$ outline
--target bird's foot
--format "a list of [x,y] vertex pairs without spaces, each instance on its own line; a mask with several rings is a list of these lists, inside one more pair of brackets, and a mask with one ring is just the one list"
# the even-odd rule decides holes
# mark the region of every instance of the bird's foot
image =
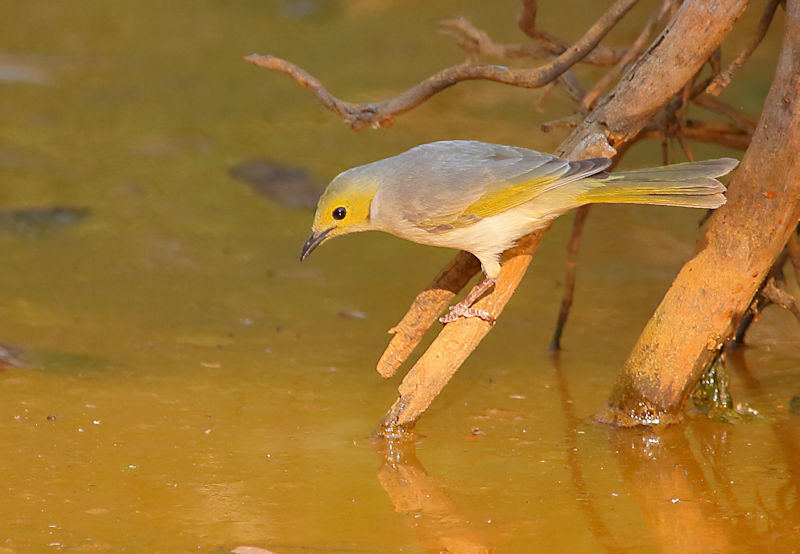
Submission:
[[494,324],[496,320],[488,311],[471,307],[462,302],[449,307],[449,313],[439,318],[441,323],[446,324],[454,321],[461,317],[477,317],[492,324]]
[[487,277],[472,289],[465,299],[449,308],[449,313],[439,318],[441,323],[446,324],[454,321],[461,317],[478,317],[494,325],[496,319],[488,311],[481,309],[473,308],[472,305],[490,288],[495,285],[497,279]]

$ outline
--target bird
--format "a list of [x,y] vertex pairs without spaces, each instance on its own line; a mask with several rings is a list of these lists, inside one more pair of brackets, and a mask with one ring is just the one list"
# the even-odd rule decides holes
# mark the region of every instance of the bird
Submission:
[[730,172],[739,162],[734,158],[722,158],[610,173],[605,171],[611,165],[611,159],[603,157],[574,161],[521,147],[470,140],[446,140],[419,145],[397,155],[343,171],[332,180],[319,199],[309,238],[302,247],[301,261],[322,244],[335,237],[356,232],[378,230],[421,244],[458,249],[472,253],[481,263],[484,279],[473,288],[463,301],[456,304],[440,320],[446,324],[462,317],[478,317],[494,324],[494,317],[486,311],[473,308],[472,304],[496,283],[501,270],[500,255],[523,236],[548,225],[553,219],[574,208],[591,203],[627,203],[713,209],[725,204],[726,187],[716,179]]

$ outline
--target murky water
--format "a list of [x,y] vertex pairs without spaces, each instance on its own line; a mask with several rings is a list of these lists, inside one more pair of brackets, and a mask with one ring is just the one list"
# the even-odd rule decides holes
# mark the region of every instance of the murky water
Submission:
[[[89,0],[0,2],[0,253],[0,342],[5,363],[0,374],[0,552],[225,552],[244,544],[282,553],[298,552],[761,551],[800,550],[800,416],[789,412],[790,398],[800,393],[797,322],[783,312],[767,310],[751,332],[751,346],[729,363],[734,398],[764,414],[751,423],[717,423],[691,411],[687,423],[659,432],[614,430],[592,423],[629,349],[698,236],[696,212],[655,208],[603,207],[588,222],[575,305],[558,367],[545,355],[560,297],[568,217],[557,223],[501,321],[424,416],[415,448],[371,442],[367,437],[395,397],[399,377],[385,382],[373,370],[391,328],[416,294],[452,254],[372,233],[333,241],[302,265],[297,260],[312,212],[255,192],[249,183],[230,177],[230,167],[257,160],[303,169],[320,186],[342,169],[441,138],[474,138],[551,150],[561,137],[538,132],[539,123],[571,111],[570,102],[555,90],[540,114],[533,107],[539,93],[474,82],[448,90],[386,131],[354,133],[285,77],[254,68],[239,59],[255,51],[285,56],[306,67],[344,98],[364,101],[383,97],[462,57],[435,29],[436,20],[463,14],[502,40],[522,40],[514,25],[516,2],[382,2],[365,0],[256,2]],[[769,84],[778,32],[742,72],[749,85],[726,92],[728,100],[755,111]],[[542,2],[542,25],[575,38],[598,14],[578,2],[561,2],[558,11]],[[657,146],[647,145],[632,153],[629,163],[654,163]],[[615,35],[620,44],[629,38],[643,9]],[[699,157],[730,153],[697,147]]]

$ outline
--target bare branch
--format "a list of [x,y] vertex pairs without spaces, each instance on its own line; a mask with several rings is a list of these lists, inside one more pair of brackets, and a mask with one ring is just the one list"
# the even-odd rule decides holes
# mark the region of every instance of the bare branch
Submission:
[[577,257],[582,235],[583,228],[590,209],[590,205],[586,205],[579,208],[576,212],[573,222],[573,226],[568,248],[567,261],[566,265],[567,269],[565,283],[565,291],[563,295],[558,317],[555,331],[549,347],[551,353],[561,351],[560,341],[569,314],[573,299],[576,280],[577,261]]
[[537,38],[537,32],[535,22],[537,11],[537,0],[521,0],[521,10],[517,20],[518,26],[523,32],[532,38]]
[[705,89],[707,93],[715,96],[719,95],[724,88],[728,86],[734,74],[749,58],[757,48],[766,35],[778,6],[782,0],[770,0],[765,9],[759,22],[756,33],[751,41],[730,64],[726,69],[718,74]]
[[798,232],[797,231],[790,236],[787,245],[787,250],[789,254],[789,258],[794,270],[796,282],[800,287],[800,241],[798,238]]
[[700,94],[691,99],[695,104],[723,117],[739,129],[750,134],[754,132],[757,124],[757,120],[748,114],[721,101],[717,98],[708,94]]
[[577,113],[579,114],[574,114],[561,118],[542,123],[540,127],[543,132],[549,132],[558,127],[574,128],[584,119],[584,115]]
[[585,90],[571,69],[568,69],[558,76],[558,84],[562,85],[569,96],[578,104],[585,95]]
[[692,162],[696,160],[693,152],[684,138],[685,135],[682,133],[678,133],[676,136],[679,145],[683,151],[688,161]]
[[588,112],[593,108],[597,100],[602,93],[613,81],[617,79],[628,64],[641,54],[645,47],[656,25],[666,14],[672,4],[672,0],[664,0],[658,13],[651,16],[640,33],[637,37],[632,45],[618,61],[615,66],[603,75],[583,98],[580,104],[582,109]]
[[696,255],[683,267],[639,338],[614,386],[604,420],[623,425],[668,423],[680,418],[682,406],[699,378],[733,335],[739,321],[790,237],[795,231],[800,214],[800,162],[796,154],[800,140],[800,98],[796,93],[800,61],[797,55],[800,44],[800,1],[787,2],[786,30],[775,76],[764,104],[764,109],[752,142],[731,181],[726,204],[713,214]]
[[[542,48],[548,51],[552,55],[558,55],[562,53],[569,47],[569,43],[551,34],[536,28],[536,22],[537,4],[536,0],[521,0],[521,12],[518,17],[518,27]],[[597,65],[613,65],[624,53],[624,49],[598,47],[589,55],[585,61]]]
[[417,296],[403,319],[388,333],[395,334],[378,362],[377,370],[380,375],[386,378],[390,378],[408,357],[428,330],[437,320],[438,315],[450,304],[458,293],[480,269],[480,263],[472,254],[462,251],[442,270],[426,289]]
[[588,54],[638,0],[617,0],[575,44],[565,49],[563,53],[551,62],[540,67],[529,69],[512,69],[499,65],[459,64],[442,70],[393,98],[374,103],[358,104],[342,101],[334,96],[323,87],[320,81],[298,66],[280,58],[255,54],[243,58],[256,65],[287,74],[314,94],[326,108],[341,116],[353,129],[358,130],[368,127],[376,128],[390,126],[397,115],[407,112],[439,92],[462,81],[471,80],[488,80],[525,88],[537,88],[555,79]]
[[[534,42],[522,44],[508,44],[496,43],[486,31],[476,28],[466,17],[460,17],[439,22],[440,32],[455,39],[457,46],[470,55],[482,55],[502,59],[529,58],[541,59],[561,55],[567,50],[568,44],[558,41],[547,40],[540,37],[534,37]],[[597,46],[580,61],[600,66],[606,66],[616,64],[625,53],[625,49]]]
[[[682,136],[686,139],[702,142],[719,144],[728,147],[744,151],[748,146],[753,134],[732,126],[720,123],[698,121],[689,119],[681,131]],[[667,138],[660,125],[650,124],[644,128],[639,138],[659,137],[665,140]]]
[[[400,396],[387,413],[376,433],[382,435],[382,429],[392,429],[412,424],[426,409],[469,355],[492,328],[492,324],[479,318],[460,318],[444,327],[434,342],[404,378],[399,388]],[[517,246],[504,253],[503,269],[493,292],[479,300],[474,306],[498,317],[524,275],[530,261],[546,230],[542,229],[520,239]]]
[[797,304],[795,298],[790,294],[778,287],[774,278],[770,278],[765,284],[762,291],[765,297],[775,304],[791,312],[797,319],[800,323],[800,309]]

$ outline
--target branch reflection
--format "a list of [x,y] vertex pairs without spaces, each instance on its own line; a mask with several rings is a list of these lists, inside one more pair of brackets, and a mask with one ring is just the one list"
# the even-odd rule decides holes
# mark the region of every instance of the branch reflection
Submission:
[[407,514],[409,523],[417,534],[421,545],[428,551],[476,554],[492,552],[493,549],[487,546],[488,542],[468,520],[460,514],[458,508],[435,477],[429,475],[417,458],[413,440],[376,439],[372,443],[374,449],[382,461],[377,477],[380,483],[387,493],[396,511]]

